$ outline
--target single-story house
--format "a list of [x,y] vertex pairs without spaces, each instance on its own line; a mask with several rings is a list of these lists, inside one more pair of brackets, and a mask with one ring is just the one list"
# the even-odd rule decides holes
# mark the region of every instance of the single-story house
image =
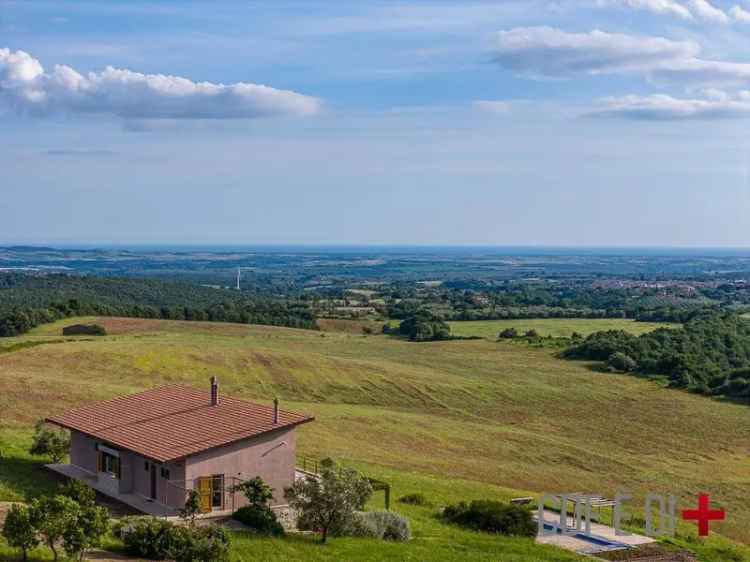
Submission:
[[147,512],[172,515],[184,505],[189,490],[198,489],[203,512],[229,511],[245,504],[244,495],[230,491],[235,484],[259,475],[274,491],[273,504],[283,504],[283,490],[294,482],[296,454],[296,427],[313,420],[312,416],[280,410],[276,399],[273,405],[263,405],[231,397],[219,396],[218,382],[214,376],[209,389],[201,390],[185,386],[168,386],[92,404],[50,417],[45,420],[71,431],[70,465],[50,465],[51,469],[70,477],[84,480],[97,490]]

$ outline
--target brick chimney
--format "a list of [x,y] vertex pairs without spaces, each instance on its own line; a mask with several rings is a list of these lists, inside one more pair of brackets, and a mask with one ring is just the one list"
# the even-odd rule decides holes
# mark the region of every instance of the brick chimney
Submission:
[[279,402],[278,398],[274,398],[273,422],[273,423],[278,425],[279,421]]
[[219,402],[218,380],[216,376],[211,376],[211,406],[217,406]]

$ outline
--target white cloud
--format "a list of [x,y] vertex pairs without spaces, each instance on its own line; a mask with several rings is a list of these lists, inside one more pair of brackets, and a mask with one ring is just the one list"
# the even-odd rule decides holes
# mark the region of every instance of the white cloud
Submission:
[[746,10],[738,5],[734,5],[731,9],[729,13],[736,22],[743,23],[750,23],[750,11]]
[[0,102],[5,102],[20,112],[42,114],[55,112],[111,114],[126,118],[147,119],[214,119],[253,118],[278,115],[310,115],[319,111],[320,103],[317,99],[294,92],[249,83],[217,84],[206,82],[195,82],[178,76],[145,74],[109,66],[101,72],[82,74],[67,65],[57,65],[50,71],[46,71],[39,61],[24,51],[12,52],[8,49],[0,49]]
[[509,102],[496,100],[477,100],[473,102],[473,106],[480,111],[497,114],[507,114],[511,109],[511,105]]
[[548,27],[532,27],[499,32],[497,45],[493,53],[495,62],[522,75],[538,78],[567,78],[579,75],[591,75],[625,73],[638,73],[650,78],[700,84],[720,85],[738,83],[750,83],[750,63],[740,63],[704,60],[698,57],[702,48],[693,41],[675,41],[664,38],[609,33],[597,30],[587,33],[571,33]]
[[692,20],[694,15],[684,6],[674,0],[597,0],[598,6],[605,6],[616,5],[638,10],[644,10],[659,14],[669,15],[673,15],[686,20]]
[[499,32],[493,59],[501,65],[525,74],[541,77],[563,77],[581,74],[598,74],[636,70],[652,67],[665,61],[690,59],[700,52],[700,46],[690,41],[676,41],[660,38],[616,34],[595,30],[588,33],[571,33],[551,27],[514,28]]
[[668,120],[709,119],[750,117],[750,92],[744,91],[731,95],[727,94],[719,95],[718,91],[713,91],[711,96],[707,98],[682,99],[663,94],[646,96],[632,95],[614,98],[607,98],[603,100],[598,108],[588,114],[600,117],[615,117],[642,120]]
[[687,0],[687,6],[694,15],[705,20],[723,24],[729,23],[730,19],[721,9],[715,7],[707,0]]

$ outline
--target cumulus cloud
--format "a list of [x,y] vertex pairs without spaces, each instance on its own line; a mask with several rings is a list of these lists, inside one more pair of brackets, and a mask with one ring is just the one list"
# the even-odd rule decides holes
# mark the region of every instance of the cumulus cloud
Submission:
[[710,119],[750,117],[750,92],[742,91],[732,95],[714,91],[706,98],[681,99],[661,94],[647,96],[631,95],[614,98],[606,98],[602,100],[599,107],[592,111],[590,115],[600,117],[614,117],[641,120],[675,120]]
[[638,10],[644,10],[659,14],[672,15],[687,20],[694,20],[693,15],[685,6],[674,0],[597,0],[598,6],[610,6],[615,5]]
[[701,48],[697,43],[690,41],[675,41],[664,38],[609,33],[597,30],[586,33],[571,33],[548,27],[531,27],[499,32],[498,39],[493,55],[495,62],[522,75],[538,78],[567,78],[579,75],[590,75],[624,73],[640,73],[652,78],[706,84],[724,84],[750,82],[750,64],[699,59]]
[[741,23],[750,23],[750,11],[746,10],[739,5],[735,5],[730,9],[730,14],[735,21]]
[[193,81],[181,77],[157,74],[144,74],[110,66],[99,72],[80,73],[68,66],[58,64],[51,70],[45,70],[39,61],[26,52],[0,49],[0,101],[23,113],[44,114],[57,112],[111,114],[126,118],[147,119],[215,119],[254,118],[279,115],[308,116],[319,111],[320,102],[315,98],[290,91],[249,83],[219,84]]
[[729,23],[730,19],[722,10],[714,6],[707,0],[687,0],[686,4],[693,14],[698,17],[705,20],[723,24]]

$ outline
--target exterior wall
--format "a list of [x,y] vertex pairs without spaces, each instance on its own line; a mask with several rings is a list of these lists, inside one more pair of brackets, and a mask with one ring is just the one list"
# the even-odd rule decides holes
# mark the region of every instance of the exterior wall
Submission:
[[77,431],[71,431],[70,459],[72,464],[94,474],[97,472],[97,452],[95,447],[96,441],[88,436]]
[[[277,505],[285,503],[283,496],[284,488],[291,486],[294,480],[296,459],[296,430],[292,428],[272,432],[193,455],[186,459],[185,478],[187,488],[197,488],[197,478],[223,474],[226,488],[240,481],[259,476],[274,490],[273,504]],[[226,493],[224,499],[225,509],[235,509],[247,503],[243,495]]]

